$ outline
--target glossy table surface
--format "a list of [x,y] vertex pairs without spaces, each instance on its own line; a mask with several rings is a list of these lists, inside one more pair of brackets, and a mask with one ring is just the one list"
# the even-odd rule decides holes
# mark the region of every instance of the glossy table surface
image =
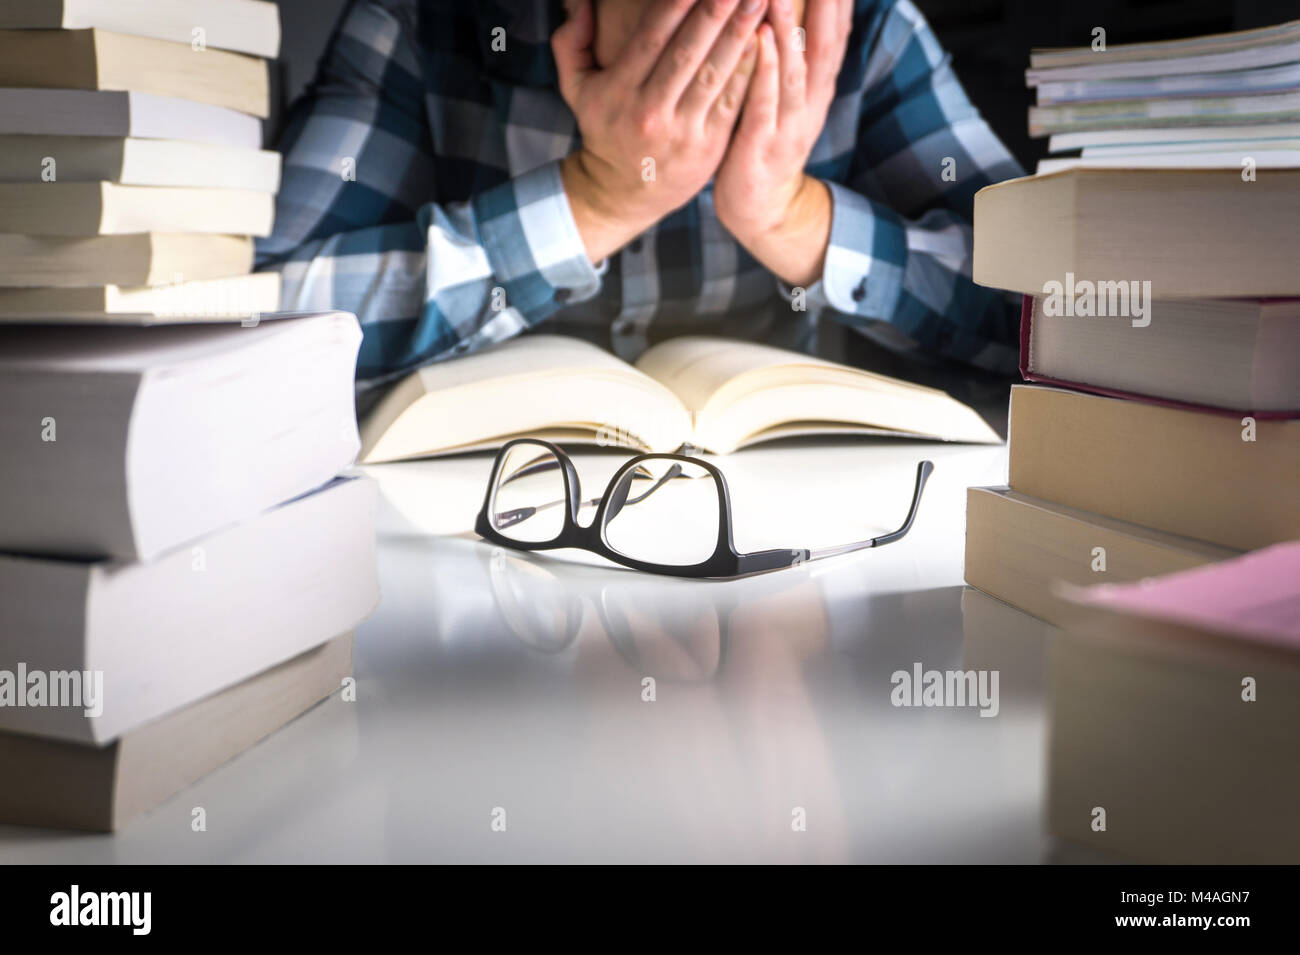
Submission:
[[[900,543],[733,582],[689,581],[643,575],[574,553],[528,556],[488,545],[471,532],[491,457],[474,456],[369,468],[382,490],[378,520],[381,605],[356,634],[357,702],[333,698],[116,835],[82,835],[0,826],[0,862],[827,861],[922,862],[1039,862],[1054,856],[1041,824],[1045,751],[1044,650],[1048,627],[962,586],[965,487],[1005,482],[1005,448],[878,440],[799,442],[755,448],[718,461],[732,488],[738,545],[743,549],[828,546],[892,530],[905,511],[917,460],[929,456],[937,466],[913,532]],[[987,669],[1001,674],[997,716],[982,718],[976,708],[895,707],[891,675],[922,669]],[[583,474],[615,466],[617,457],[579,457]],[[190,832],[190,811],[205,808],[207,832]]]

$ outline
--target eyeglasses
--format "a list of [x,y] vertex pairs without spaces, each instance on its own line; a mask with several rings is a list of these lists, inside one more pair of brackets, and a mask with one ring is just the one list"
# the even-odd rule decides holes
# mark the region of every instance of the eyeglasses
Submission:
[[[909,532],[918,511],[924,487],[935,466],[929,461],[919,462],[910,508],[900,529],[886,535],[825,549],[775,549],[741,554],[734,547],[730,498],[725,478],[718,468],[703,460],[681,454],[641,454],[618,467],[601,497],[584,500],[576,468],[566,453],[553,444],[535,439],[516,439],[502,447],[494,464],[484,503],[476,522],[476,533],[489,541],[518,550],[535,551],[577,547],[634,569],[652,573],[691,578],[732,578],[787,568],[809,561],[880,546],[900,540]],[[579,523],[580,513],[596,508],[591,521]]]

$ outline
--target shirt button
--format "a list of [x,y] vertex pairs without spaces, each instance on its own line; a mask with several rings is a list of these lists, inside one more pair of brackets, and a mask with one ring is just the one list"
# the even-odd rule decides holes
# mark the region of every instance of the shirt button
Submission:
[[852,297],[855,302],[861,302],[866,298],[867,292],[866,285],[868,280],[864,277],[857,287],[855,287],[852,293]]
[[555,301],[561,304],[567,303],[571,296],[571,290],[566,288],[561,288],[556,290],[554,297]]

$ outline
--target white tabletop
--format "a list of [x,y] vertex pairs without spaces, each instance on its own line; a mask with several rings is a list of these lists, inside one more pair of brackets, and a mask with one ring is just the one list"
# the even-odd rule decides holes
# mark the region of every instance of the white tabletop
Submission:
[[[578,555],[524,555],[490,546],[470,532],[491,458],[479,456],[369,468],[380,484],[380,607],[356,634],[357,703],[335,697],[116,835],[80,835],[0,826],[0,860],[7,862],[797,861],[1036,862],[1051,854],[1040,823],[1044,770],[1043,655],[1045,626],[962,586],[965,488],[1005,482],[1005,448],[880,441],[799,442],[748,450],[719,461],[732,489],[739,548],[828,546],[892,530],[905,514],[917,460],[929,456],[937,466],[912,535],[897,544],[738,581],[706,582],[648,576]],[[998,669],[1000,712],[988,719],[971,709],[892,706],[892,673],[918,664],[927,669]],[[207,832],[189,829],[194,806],[206,809]],[[646,678],[654,679],[654,701],[645,701]]]

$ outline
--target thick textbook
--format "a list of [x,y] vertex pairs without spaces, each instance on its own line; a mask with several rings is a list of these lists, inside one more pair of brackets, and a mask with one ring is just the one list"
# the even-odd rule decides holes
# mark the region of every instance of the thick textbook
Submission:
[[1151,302],[1147,324],[1136,324],[1126,316],[1092,317],[1063,315],[1046,308],[1042,296],[1025,296],[1022,311],[1020,371],[1027,380],[1120,397],[1162,401],[1200,410],[1219,409],[1260,417],[1300,417],[1300,299],[1168,299]]
[[1186,569],[1238,555],[1238,551],[1108,518],[999,487],[972,487],[967,490],[965,562],[965,582],[1040,619],[1062,626],[1079,613],[1059,593],[1060,584],[1083,586],[1103,582],[1129,582]]
[[1012,388],[1009,431],[1009,486],[1021,493],[1120,520],[1230,548],[1248,550],[1300,537],[1300,494],[1295,493],[1300,467],[1300,420],[1269,420],[1208,413],[1030,385]]
[[255,257],[250,237],[214,234],[142,233],[109,236],[57,237],[0,233],[0,288],[82,288],[100,286],[146,287],[172,284],[181,281],[196,281],[246,275],[251,271]]
[[0,182],[112,182],[126,185],[229,189],[276,193],[280,185],[281,159],[278,151],[245,149],[201,143],[138,138],[25,134],[21,135],[0,135]]
[[73,335],[65,327],[0,326],[0,533],[0,551],[144,560],[321,485],[353,462],[358,446],[353,388],[355,364],[361,333],[355,317],[344,312],[265,320],[254,327],[209,324],[160,327],[82,327]]
[[1295,250],[1300,239],[1300,169],[1262,170],[1255,182],[1243,182],[1239,170],[1075,169],[1042,176],[1020,178],[983,188],[975,196],[973,278],[979,284],[1035,295],[1048,293],[1048,283],[1065,283],[1068,277],[1091,283],[1147,283],[1154,298],[1279,297],[1300,295],[1300,272],[1295,263]]
[[0,694],[8,687],[8,705],[0,706],[0,730],[91,744],[104,744],[175,710],[239,682],[356,627],[374,609],[379,597],[375,556],[375,485],[369,479],[339,479],[318,490],[147,562],[93,562],[0,555]]
[[230,50],[274,59],[279,53],[281,35],[278,6],[266,0],[0,0],[0,29],[81,29],[92,28],[183,43],[200,53],[207,48]]
[[808,434],[863,434],[993,443],[1001,440],[976,412],[941,391],[765,345],[695,335],[672,339],[650,348],[633,366],[580,339],[532,334],[466,357],[424,367],[406,378],[376,406],[362,426],[362,461],[372,463],[494,447],[521,435],[664,452],[687,445],[722,454],[758,442]]
[[265,272],[247,275],[136,288],[111,285],[73,288],[0,288],[0,323],[112,324],[161,324],[225,322],[233,318],[246,319],[277,311],[280,304],[281,278],[278,272]]
[[102,747],[0,732],[0,814],[0,823],[114,832],[240,754],[335,693],[352,673],[352,634],[345,634],[133,731]]
[[269,73],[265,60],[222,50],[193,51],[190,44],[135,36],[96,29],[75,30],[0,30],[0,87],[133,91],[178,98],[230,109],[264,118],[270,113]]
[[0,183],[0,227],[7,233],[66,237],[164,232],[200,234],[230,234],[262,237],[270,234],[274,217],[274,195],[249,190],[135,186],[104,182]]
[[172,97],[139,92],[107,90],[30,89],[7,87],[0,89],[0,134],[40,136],[95,136],[200,142],[245,149],[258,149],[262,144],[261,122],[257,117],[229,109]]

